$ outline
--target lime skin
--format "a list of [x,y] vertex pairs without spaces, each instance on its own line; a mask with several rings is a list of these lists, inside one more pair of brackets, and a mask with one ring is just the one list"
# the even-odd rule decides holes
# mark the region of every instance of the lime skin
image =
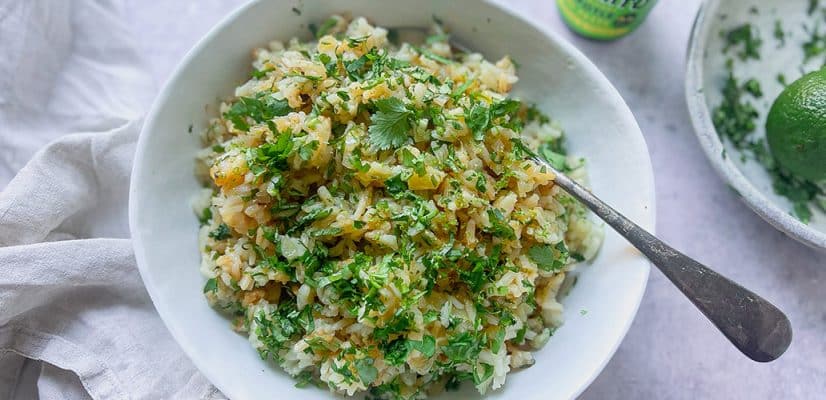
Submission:
[[826,181],[826,68],[805,75],[788,86],[775,100],[768,114],[766,125],[767,141],[772,154],[780,166],[797,176],[816,183]]

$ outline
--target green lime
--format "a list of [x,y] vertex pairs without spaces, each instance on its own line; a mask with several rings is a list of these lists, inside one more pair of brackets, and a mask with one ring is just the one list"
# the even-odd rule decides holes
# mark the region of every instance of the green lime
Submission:
[[769,146],[774,157],[780,165],[795,175],[814,182],[826,181],[826,69],[806,74],[788,86],[775,100],[769,112],[766,124],[766,133]]

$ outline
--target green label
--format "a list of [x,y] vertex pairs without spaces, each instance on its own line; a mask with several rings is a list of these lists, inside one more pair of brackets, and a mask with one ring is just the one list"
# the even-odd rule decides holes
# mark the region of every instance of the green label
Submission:
[[584,36],[597,39],[611,39],[620,37],[632,31],[642,23],[649,12],[655,4],[657,0],[556,0],[563,19],[573,30]]

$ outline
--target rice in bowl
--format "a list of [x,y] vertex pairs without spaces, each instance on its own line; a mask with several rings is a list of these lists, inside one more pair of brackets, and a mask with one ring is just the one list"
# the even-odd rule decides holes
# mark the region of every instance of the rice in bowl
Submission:
[[506,57],[493,64],[478,54],[455,54],[439,26],[423,45],[393,44],[386,29],[372,26],[363,18],[348,20],[335,15],[318,28],[315,42],[271,42],[268,48],[255,49],[252,77],[221,105],[221,114],[203,134],[206,146],[198,156],[197,171],[208,185],[195,207],[201,220],[200,241],[206,298],[212,306],[233,316],[233,328],[246,335],[263,358],[274,360],[301,385],[316,383],[349,395],[367,391],[378,398],[417,398],[470,380],[482,395],[503,385],[508,371],[532,365],[532,351],[541,347],[561,322],[562,306],[556,299],[565,278],[577,262],[592,259],[601,242],[601,231],[590,221],[584,208],[553,184],[554,174],[524,156],[527,148],[536,151],[575,179],[585,180],[584,161],[565,155],[561,128],[538,110],[507,96],[517,79],[515,63]]

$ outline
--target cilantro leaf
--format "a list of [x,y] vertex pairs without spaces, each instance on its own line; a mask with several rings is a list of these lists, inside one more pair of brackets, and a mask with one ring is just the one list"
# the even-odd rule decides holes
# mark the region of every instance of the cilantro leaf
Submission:
[[218,290],[217,279],[215,278],[210,278],[206,283],[203,289],[203,293],[207,293],[211,292],[213,293],[217,291]]
[[340,234],[342,232],[342,228],[338,227],[328,227],[330,228],[325,228],[316,230],[311,232],[311,237],[333,236]]
[[463,332],[463,333],[450,337],[446,346],[444,346],[443,351],[449,360],[456,362],[471,362],[475,360],[481,350],[479,341],[469,332]]
[[401,174],[396,175],[385,181],[385,188],[388,193],[394,196],[396,196],[408,190],[408,185],[406,181],[402,178]]
[[729,49],[742,43],[744,48],[739,52],[737,54],[741,60],[746,60],[750,58],[757,60],[761,59],[759,53],[762,42],[756,29],[751,24],[747,23],[730,30],[723,35],[726,44],[723,50],[725,54]]
[[368,140],[370,144],[380,150],[384,150],[400,147],[408,142],[411,128],[411,119],[413,114],[404,104],[401,100],[393,97],[377,100],[373,103],[378,110],[371,117],[372,124],[368,130],[369,135]]
[[402,333],[408,330],[412,325],[412,316],[408,313],[396,313],[392,320],[388,322],[382,327],[374,329],[374,337],[379,340],[386,340],[392,335]]
[[483,102],[477,102],[472,105],[470,109],[466,111],[465,118],[466,124],[473,134],[475,140],[480,141],[484,139],[484,134],[498,123],[505,127],[518,132],[523,127],[523,120],[516,115],[522,109],[522,102],[511,99],[506,99],[494,103],[488,106]]
[[255,69],[251,72],[251,77],[259,80],[263,78],[266,78],[268,72],[270,72],[274,71],[274,69],[270,67],[261,70]]
[[271,174],[274,170],[278,170],[282,171],[287,169],[287,160],[293,148],[292,135],[290,132],[284,132],[278,136],[275,142],[266,142],[257,147],[248,149],[246,155],[249,170],[256,176],[261,176],[267,174]]
[[484,138],[484,135],[490,127],[491,119],[489,108],[482,103],[475,103],[470,109],[465,118],[467,126],[471,131],[475,140],[480,141]]
[[546,124],[550,122],[550,118],[546,115],[534,104],[531,104],[527,109],[526,118],[527,122],[531,122],[536,121],[540,124]]
[[485,227],[482,229],[496,237],[513,240],[516,239],[515,233],[512,227],[505,221],[505,217],[499,209],[492,208],[494,209],[488,209],[487,212],[491,226],[489,227]]
[[222,223],[213,231],[209,232],[208,236],[216,240],[222,240],[230,238],[231,236],[230,230],[227,224]]
[[318,39],[326,35],[332,28],[336,26],[337,20],[331,17],[324,21],[320,27],[318,27],[314,24],[310,24],[309,28],[312,34]]
[[563,154],[558,153],[553,151],[549,146],[542,146],[540,149],[540,156],[544,159],[555,169],[559,171],[564,171],[568,170],[566,161],[567,157]]
[[712,114],[712,121],[717,131],[721,138],[728,137],[737,148],[741,148],[745,147],[749,134],[755,130],[756,126],[755,120],[760,116],[751,103],[744,99],[744,94],[751,92],[735,78],[732,71],[732,63],[728,62],[726,67],[728,71],[728,75],[723,90],[723,99],[719,106],[713,109]]
[[314,382],[312,371],[304,370],[296,376],[296,382],[294,386],[297,388],[303,388],[308,386]]
[[473,379],[474,385],[479,385],[488,380],[492,377],[495,368],[491,365],[486,363],[479,364],[483,367],[483,371],[481,375],[479,374],[477,369],[474,369],[473,375]]
[[436,344],[434,336],[424,335],[421,341],[409,341],[411,348],[420,352],[426,357],[432,357],[435,353],[435,346]]
[[207,224],[212,218],[212,212],[210,207],[205,207],[202,211],[201,215],[198,216],[200,224],[203,225]]
[[377,368],[373,366],[374,361],[371,357],[367,357],[355,361],[355,366],[358,373],[360,379],[365,385],[369,385],[377,379],[378,373]]
[[536,263],[538,267],[544,271],[556,271],[564,267],[568,260],[569,254],[568,250],[563,241],[554,246],[548,245],[536,245],[530,248],[528,252],[529,258]]
[[410,350],[409,342],[403,338],[399,338],[382,346],[382,350],[384,354],[384,358],[387,363],[391,365],[402,365],[406,360]]
[[319,146],[319,140],[313,140],[299,147],[298,155],[301,159],[305,161],[309,161]]
[[271,95],[253,97],[241,97],[224,113],[224,117],[232,122],[234,127],[243,131],[248,131],[250,127],[248,122],[248,118],[258,123],[268,121],[278,116],[283,116],[292,111],[291,107],[286,99],[277,99]]

